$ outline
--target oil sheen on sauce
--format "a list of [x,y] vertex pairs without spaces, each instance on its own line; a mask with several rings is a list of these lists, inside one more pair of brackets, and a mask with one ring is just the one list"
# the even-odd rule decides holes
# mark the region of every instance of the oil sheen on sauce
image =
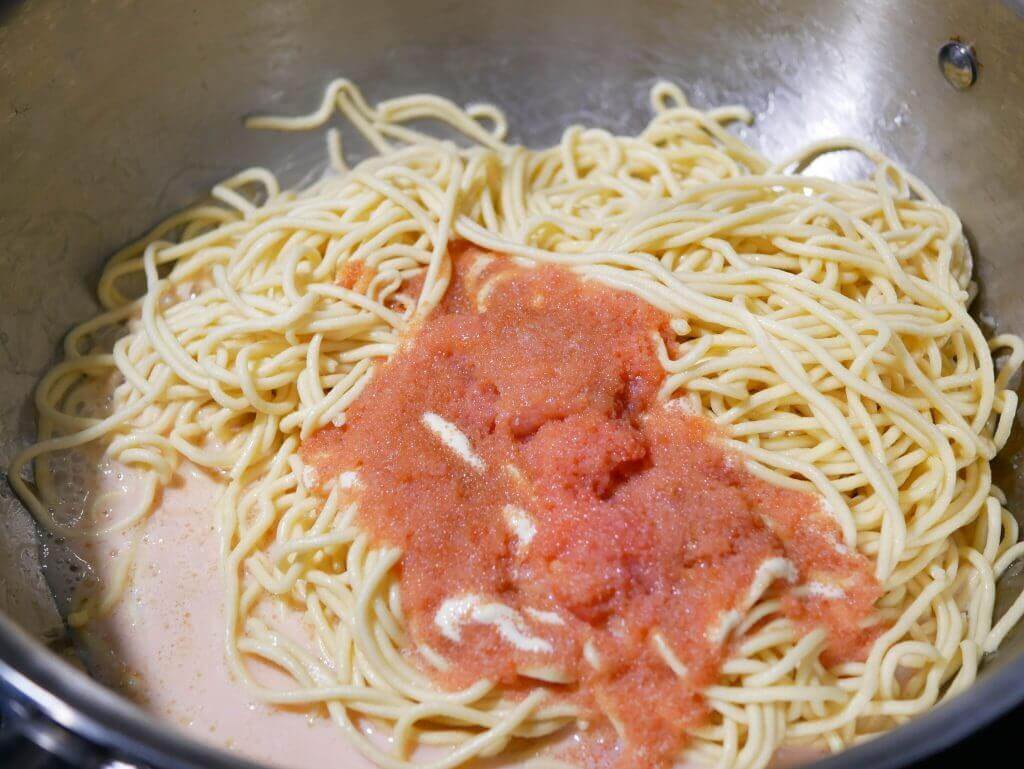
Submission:
[[700,725],[708,713],[700,691],[716,681],[737,625],[760,596],[772,593],[801,628],[826,627],[826,660],[857,659],[873,636],[869,619],[879,592],[866,559],[843,548],[837,527],[813,495],[778,487],[755,477],[723,443],[709,420],[656,397],[665,374],[656,354],[659,335],[672,348],[667,317],[640,299],[552,266],[527,267],[504,257],[456,244],[452,282],[441,305],[423,320],[348,411],[343,426],[323,429],[306,440],[301,453],[325,490],[342,472],[359,473],[359,522],[379,543],[402,547],[398,578],[415,645],[427,645],[450,663],[446,673],[422,664],[443,686],[457,687],[485,677],[516,691],[541,685],[585,710],[596,733],[614,733],[619,766],[669,766],[684,744],[683,728]]

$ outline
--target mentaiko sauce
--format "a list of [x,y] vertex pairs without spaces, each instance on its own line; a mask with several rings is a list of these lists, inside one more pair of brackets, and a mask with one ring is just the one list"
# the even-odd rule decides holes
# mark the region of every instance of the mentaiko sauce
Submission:
[[[423,320],[348,411],[343,426],[324,429],[307,440],[301,452],[324,486],[346,470],[359,473],[359,523],[379,543],[402,547],[399,588],[414,639],[450,661],[448,672],[432,671],[441,684],[456,687],[486,677],[513,688],[546,685],[617,728],[623,766],[667,766],[683,744],[683,732],[707,716],[700,690],[715,682],[738,620],[765,591],[782,598],[782,608],[803,626],[824,625],[830,634],[826,654],[841,660],[861,654],[872,633],[864,627],[880,592],[865,558],[842,548],[837,527],[813,495],[778,487],[754,476],[721,442],[710,420],[656,398],[664,373],[656,354],[656,338],[670,338],[666,316],[640,299],[552,266],[528,267],[465,245],[454,245],[452,282],[441,305]],[[828,589],[795,591],[811,583]]]

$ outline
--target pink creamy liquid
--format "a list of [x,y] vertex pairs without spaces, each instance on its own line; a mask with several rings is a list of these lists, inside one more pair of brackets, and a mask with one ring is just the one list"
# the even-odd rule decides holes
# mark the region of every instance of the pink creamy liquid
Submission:
[[[229,671],[224,648],[224,612],[213,504],[220,492],[219,482],[194,467],[185,466],[172,486],[164,490],[159,507],[145,524],[137,548],[133,578],[129,589],[110,614],[89,624],[82,634],[92,672],[103,682],[127,696],[149,712],[180,727],[198,739],[274,766],[299,769],[329,760],[333,766],[366,769],[375,766],[348,743],[340,729],[327,718],[326,710],[286,709],[259,703]],[[89,548],[76,548],[103,581],[111,568],[110,550],[125,546],[124,536],[114,535]],[[260,677],[267,684],[287,685],[279,675],[264,665]],[[301,620],[296,616],[294,636],[302,638]],[[132,502],[130,490],[117,505]],[[99,487],[116,482],[104,477]]]

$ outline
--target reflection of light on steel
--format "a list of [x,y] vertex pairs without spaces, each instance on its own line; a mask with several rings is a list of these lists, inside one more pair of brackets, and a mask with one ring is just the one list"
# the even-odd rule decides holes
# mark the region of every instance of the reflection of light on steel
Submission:
[[850,150],[843,150],[820,155],[806,166],[803,172],[808,175],[818,176],[838,181],[850,181],[868,178],[874,170],[874,164],[860,153]]
[[[861,3],[829,6],[831,37],[816,37],[814,27],[800,26],[783,30],[771,41],[767,63],[777,76],[768,94],[745,94],[748,103],[757,106],[755,124],[751,129],[741,128],[736,132],[755,143],[771,160],[784,157],[803,144],[839,136],[857,137],[912,168],[925,149],[923,128],[910,119],[919,93],[905,85],[920,66],[910,57],[901,54],[892,32],[906,25],[900,8],[883,3],[873,4],[867,13]],[[805,173],[843,181],[862,179],[872,171],[874,165],[857,153],[848,151],[825,154],[806,167]],[[815,55],[793,58],[796,51],[807,51],[811,45]]]

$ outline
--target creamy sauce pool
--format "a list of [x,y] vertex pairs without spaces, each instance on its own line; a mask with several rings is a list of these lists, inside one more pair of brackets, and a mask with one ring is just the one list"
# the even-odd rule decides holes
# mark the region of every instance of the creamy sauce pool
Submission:
[[[213,503],[224,486],[209,475],[186,463],[171,486],[165,490],[136,545],[132,584],[110,614],[92,622],[78,634],[91,674],[138,703],[141,707],[202,740],[283,769],[302,769],[327,762],[353,769],[371,769],[374,765],[359,753],[323,713],[269,706],[255,701],[229,671],[224,652],[224,611]],[[113,535],[94,545],[77,544],[74,549],[88,562],[99,581],[111,579],[115,563],[110,554],[128,545],[127,538]],[[109,474],[98,482],[95,492],[128,490],[118,495],[116,515],[131,510],[137,500],[130,481],[126,485]],[[302,640],[310,636],[298,614],[274,617],[294,639]],[[264,683],[285,687],[287,680],[270,667],[250,660],[250,666]]]
[[874,635],[863,627],[880,592],[865,559],[842,548],[837,527],[812,495],[776,487],[751,475],[740,458],[725,450],[710,421],[656,399],[664,375],[656,354],[656,336],[669,340],[667,317],[635,296],[580,279],[560,267],[522,267],[511,260],[457,245],[452,283],[443,301],[381,370],[348,412],[344,426],[322,430],[305,443],[301,452],[325,489],[343,472],[359,473],[359,522],[377,541],[403,548],[399,575],[403,604],[417,645],[448,660],[444,670],[424,666],[443,685],[455,687],[486,677],[515,690],[546,683],[556,697],[577,702],[599,725],[611,723],[619,737],[617,760],[621,766],[667,766],[683,744],[682,728],[701,724],[707,712],[699,691],[714,682],[739,621],[762,595],[776,594],[788,615],[806,628],[825,626],[829,632],[827,658],[855,659]]

